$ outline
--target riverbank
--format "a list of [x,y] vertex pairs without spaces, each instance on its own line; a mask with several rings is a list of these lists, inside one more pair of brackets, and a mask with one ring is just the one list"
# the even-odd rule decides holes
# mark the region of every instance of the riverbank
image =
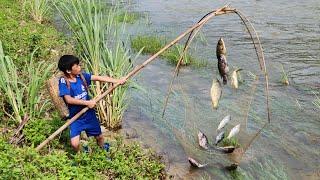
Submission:
[[[0,157],[1,161],[0,170],[0,176],[5,179],[38,178],[64,178],[71,179],[75,178],[104,179],[121,178],[125,179],[138,178],[163,179],[166,177],[165,168],[160,157],[150,150],[145,150],[136,142],[125,143],[120,135],[115,135],[113,139],[109,139],[111,146],[109,153],[100,149],[91,138],[87,140],[92,152],[74,154],[70,148],[68,131],[64,131],[59,138],[54,140],[38,154],[34,149],[37,145],[44,140],[64,123],[59,117],[53,106],[48,100],[48,96],[45,87],[44,80],[39,86],[39,93],[34,96],[42,96],[36,101],[36,105],[25,105],[30,102],[23,96],[23,92],[19,95],[21,98],[21,102],[16,103],[20,106],[33,107],[33,111],[37,110],[38,112],[31,116],[27,111],[16,112],[16,116],[27,116],[32,117],[27,123],[21,132],[22,136],[21,141],[16,145],[10,145],[9,141],[20,122],[12,116],[15,102],[17,99],[8,100],[6,89],[1,89],[0,105],[3,110],[0,114],[0,129],[1,133],[0,142]],[[29,9],[26,4],[20,1],[0,0],[0,40],[3,45],[3,50],[4,54],[0,54],[0,58],[5,59],[10,58],[14,64],[15,70],[18,74],[17,84],[16,89],[10,92],[16,93],[24,87],[22,83],[28,87],[30,83],[28,73],[23,71],[25,67],[30,65],[31,58],[37,68],[41,64],[53,65],[49,72],[50,76],[55,70],[57,60],[62,54],[69,53],[74,53],[72,41],[54,27],[49,17],[45,17],[45,20],[40,24],[32,20]],[[11,88],[11,82],[7,84]],[[24,91],[28,94],[30,91]]]

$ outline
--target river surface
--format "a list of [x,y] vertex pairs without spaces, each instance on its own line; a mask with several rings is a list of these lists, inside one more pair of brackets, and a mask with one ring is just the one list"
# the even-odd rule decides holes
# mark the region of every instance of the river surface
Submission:
[[[320,0],[314,0],[300,1],[296,0],[287,1],[265,0],[248,0],[229,1],[232,7],[236,8],[246,15],[258,32],[264,50],[270,85],[271,123],[263,130],[261,135],[253,142],[246,152],[237,170],[230,172],[224,168],[232,163],[230,156],[217,153],[211,153],[199,148],[197,142],[198,129],[205,133],[211,144],[216,134],[216,128],[224,116],[231,114],[232,120],[227,130],[240,123],[242,128],[238,138],[242,146],[248,145],[250,139],[267,121],[264,83],[252,42],[243,24],[235,14],[214,17],[203,29],[200,36],[192,42],[191,54],[209,62],[206,67],[197,68],[191,66],[182,68],[174,84],[164,118],[161,116],[166,93],[174,68],[163,59],[158,59],[146,67],[134,80],[142,87],[138,90],[132,88],[129,108],[125,114],[124,128],[133,128],[137,130],[140,139],[146,147],[151,147],[164,156],[168,164],[167,171],[177,179],[289,179],[320,179],[320,110],[312,103],[315,99],[315,94],[320,93]],[[132,0],[127,8],[132,11],[145,15],[137,22],[127,27],[131,37],[142,35],[160,36],[172,40],[194,24],[205,14],[224,5],[226,1],[202,0]],[[223,93],[218,110],[212,109],[209,92],[211,87],[212,79],[218,78],[217,62],[215,52],[216,43],[220,37],[224,38],[227,48],[227,58],[231,68],[242,68],[241,75],[244,81],[237,90],[232,89],[230,84],[223,86]],[[187,157],[193,157],[203,164],[208,163],[208,167],[201,169],[191,168]],[[281,83],[282,65],[288,74],[290,85],[286,86]],[[137,66],[150,56],[142,55],[134,62]],[[251,73],[261,77],[258,82],[250,75]]]

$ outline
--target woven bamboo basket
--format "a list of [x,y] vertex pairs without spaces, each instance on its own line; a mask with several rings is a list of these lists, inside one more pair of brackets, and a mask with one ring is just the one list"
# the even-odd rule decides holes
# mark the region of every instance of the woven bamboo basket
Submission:
[[54,105],[57,109],[61,118],[65,118],[69,117],[69,111],[66,104],[61,96],[60,98],[59,95],[59,81],[62,76],[62,74],[54,74],[47,82],[47,89],[50,95],[52,101]]

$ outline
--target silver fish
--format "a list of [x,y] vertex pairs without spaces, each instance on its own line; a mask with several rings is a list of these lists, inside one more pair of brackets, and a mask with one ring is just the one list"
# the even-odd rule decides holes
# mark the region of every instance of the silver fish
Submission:
[[235,149],[235,147],[233,146],[227,146],[223,147],[216,147],[217,149],[225,153],[232,153]]
[[233,71],[231,77],[231,86],[236,89],[239,87],[238,76],[238,72],[242,70],[243,69],[237,69]]
[[199,146],[205,149],[208,149],[208,140],[205,134],[200,131],[199,130],[198,135]]
[[195,167],[200,168],[207,166],[207,164],[201,164],[194,159],[190,157],[188,157],[188,160],[191,165],[191,166]]
[[216,80],[213,80],[212,85],[210,92],[212,103],[213,108],[215,108],[215,110],[218,106],[219,100],[222,94],[222,90],[220,81],[218,79],[214,79]]
[[229,139],[239,133],[240,129],[240,124],[237,125],[230,130],[232,131],[230,131],[228,136],[227,139]]
[[226,124],[231,120],[231,116],[230,115],[226,115],[228,116],[225,116],[221,122],[219,124],[217,130],[218,131],[225,127]]
[[225,136],[225,132],[223,131],[221,132],[216,136],[215,141],[215,145],[216,145],[223,140]]

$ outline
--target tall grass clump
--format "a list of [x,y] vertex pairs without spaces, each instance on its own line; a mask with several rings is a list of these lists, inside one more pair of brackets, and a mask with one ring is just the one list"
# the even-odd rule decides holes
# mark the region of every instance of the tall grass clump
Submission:
[[25,2],[24,2],[29,8],[30,14],[33,20],[40,24],[44,21],[44,19],[48,14],[50,8],[49,4],[49,0],[25,0]]
[[[55,5],[59,12],[66,22],[75,37],[78,49],[78,53],[85,62],[87,69],[94,74],[107,75],[116,78],[126,75],[131,69],[132,65],[129,59],[128,52],[124,50],[120,37],[123,32],[119,30],[121,27],[116,20],[116,16],[119,10],[117,7],[111,8],[102,8],[102,4],[100,1],[92,0],[63,0],[57,2]],[[126,107],[124,102],[126,95],[127,85],[117,88],[112,94],[108,94],[107,98],[99,102],[98,107],[98,114],[102,124],[106,125],[107,128],[116,129],[120,127],[123,113]],[[110,84],[101,84],[97,81],[93,92],[95,95],[100,94],[110,86]]]
[[[136,51],[138,51],[142,49],[142,53],[145,54],[154,54],[156,53],[167,44],[167,41],[162,38],[157,37],[153,36],[138,36],[131,39],[131,48],[135,50]],[[179,55],[183,53],[183,48],[184,48],[181,44],[177,44],[172,47],[161,54],[159,56],[167,60],[171,64],[176,64],[181,56]],[[207,63],[193,56],[189,53],[185,53],[183,56],[183,65],[194,65],[198,67],[206,66],[208,64]]]
[[117,15],[116,16],[116,20],[119,22],[127,23],[132,24],[141,17],[140,16],[138,13],[133,13],[123,12]]
[[20,123],[22,121],[22,117],[27,115],[31,118],[38,117],[45,112],[48,102],[43,100],[43,96],[44,94],[39,91],[43,87],[45,80],[46,80],[53,65],[48,65],[43,62],[40,62],[37,64],[34,63],[33,56],[33,52],[29,63],[22,68],[17,67],[12,60],[12,59],[4,54],[1,41],[0,44],[0,70],[2,75],[0,77],[0,88],[4,98],[5,103],[5,107],[2,107],[5,114],[15,121]]
[[289,85],[290,84],[289,81],[289,77],[288,79],[289,75],[288,74],[284,69],[283,65],[281,65],[282,71],[281,78],[281,82],[285,85]]

